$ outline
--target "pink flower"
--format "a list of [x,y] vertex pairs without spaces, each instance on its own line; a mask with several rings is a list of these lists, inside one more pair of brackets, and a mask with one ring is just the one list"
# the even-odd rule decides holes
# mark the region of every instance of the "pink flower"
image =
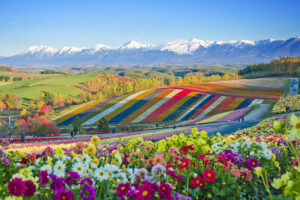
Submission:
[[207,182],[214,182],[216,178],[216,174],[213,170],[209,169],[205,169],[207,170],[204,170],[203,175]]
[[28,180],[24,182],[25,184],[25,189],[24,196],[29,197],[33,196],[36,190],[36,185],[30,180]]
[[189,168],[190,164],[190,160],[186,158],[185,158],[181,160],[181,165],[178,166],[178,169],[184,169]]
[[193,178],[191,182],[192,187],[195,188],[199,187],[202,188],[205,186],[204,178],[200,176],[196,176],[198,177]]
[[157,190],[158,192],[160,197],[166,199],[173,199],[172,194],[172,190],[171,186],[163,181],[159,183],[161,184],[160,185],[158,189]]

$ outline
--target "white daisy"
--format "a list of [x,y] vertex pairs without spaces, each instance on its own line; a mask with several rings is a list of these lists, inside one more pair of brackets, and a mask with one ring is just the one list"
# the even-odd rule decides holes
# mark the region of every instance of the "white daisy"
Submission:
[[122,159],[120,155],[114,155],[114,156],[118,161],[121,166],[122,163]]
[[270,160],[273,153],[272,152],[270,149],[265,148],[262,153],[263,153],[263,157],[268,160]]
[[105,171],[110,172],[119,172],[122,170],[116,166],[117,165],[105,164],[104,169]]
[[42,166],[40,170],[43,171],[47,171],[49,175],[50,174],[52,173],[52,167],[49,165],[45,165],[43,166]]
[[59,177],[63,177],[65,174],[65,164],[60,160],[58,160],[55,164],[53,168],[54,168],[54,174]]
[[36,158],[35,165],[40,166],[39,161],[40,163],[41,158],[38,158],[37,160]]
[[78,172],[77,173],[81,176],[82,176],[86,170],[86,168],[84,164],[80,162],[78,163],[79,162],[75,163],[72,167],[72,171]]
[[107,180],[108,179],[108,175],[106,171],[101,167],[101,168],[96,169],[94,173],[94,177],[101,182],[104,180]]

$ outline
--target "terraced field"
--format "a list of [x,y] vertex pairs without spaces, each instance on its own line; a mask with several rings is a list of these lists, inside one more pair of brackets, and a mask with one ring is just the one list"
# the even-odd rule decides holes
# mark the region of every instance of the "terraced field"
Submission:
[[70,125],[78,115],[81,118],[84,125],[95,125],[103,116],[110,124],[144,123],[172,122],[202,123],[207,121],[218,120],[223,121],[228,119],[232,120],[242,116],[249,111],[251,107],[262,103],[266,100],[276,100],[280,98],[282,92],[278,90],[258,90],[208,84],[193,85],[172,87],[145,90],[113,98],[114,99],[102,100],[96,101],[69,112],[66,115],[58,117],[54,120],[60,125]]

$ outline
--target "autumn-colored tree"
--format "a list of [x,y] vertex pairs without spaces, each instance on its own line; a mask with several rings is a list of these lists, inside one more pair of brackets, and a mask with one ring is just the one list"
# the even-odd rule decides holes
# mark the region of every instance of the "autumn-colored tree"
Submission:
[[45,104],[45,102],[43,101],[38,101],[37,105],[37,109],[40,110]]
[[20,113],[21,116],[25,116],[29,114],[28,113],[26,109],[24,107]]
[[34,110],[38,107],[37,106],[34,100],[31,100],[29,103],[28,108],[32,110]]
[[22,124],[22,132],[26,135],[42,135],[55,134],[59,134],[60,132],[61,131],[57,128],[56,124],[44,117],[41,117],[36,113],[33,118],[29,116],[28,116],[26,121],[19,122]]
[[10,109],[19,109],[22,101],[22,98],[18,96],[17,96],[14,94],[7,94],[6,97],[5,102],[9,110]]

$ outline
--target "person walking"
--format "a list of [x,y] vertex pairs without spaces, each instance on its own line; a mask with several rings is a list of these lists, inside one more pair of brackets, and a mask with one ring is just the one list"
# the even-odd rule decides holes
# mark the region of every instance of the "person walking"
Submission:
[[25,139],[25,138],[24,134],[21,134],[21,142],[23,143]]

